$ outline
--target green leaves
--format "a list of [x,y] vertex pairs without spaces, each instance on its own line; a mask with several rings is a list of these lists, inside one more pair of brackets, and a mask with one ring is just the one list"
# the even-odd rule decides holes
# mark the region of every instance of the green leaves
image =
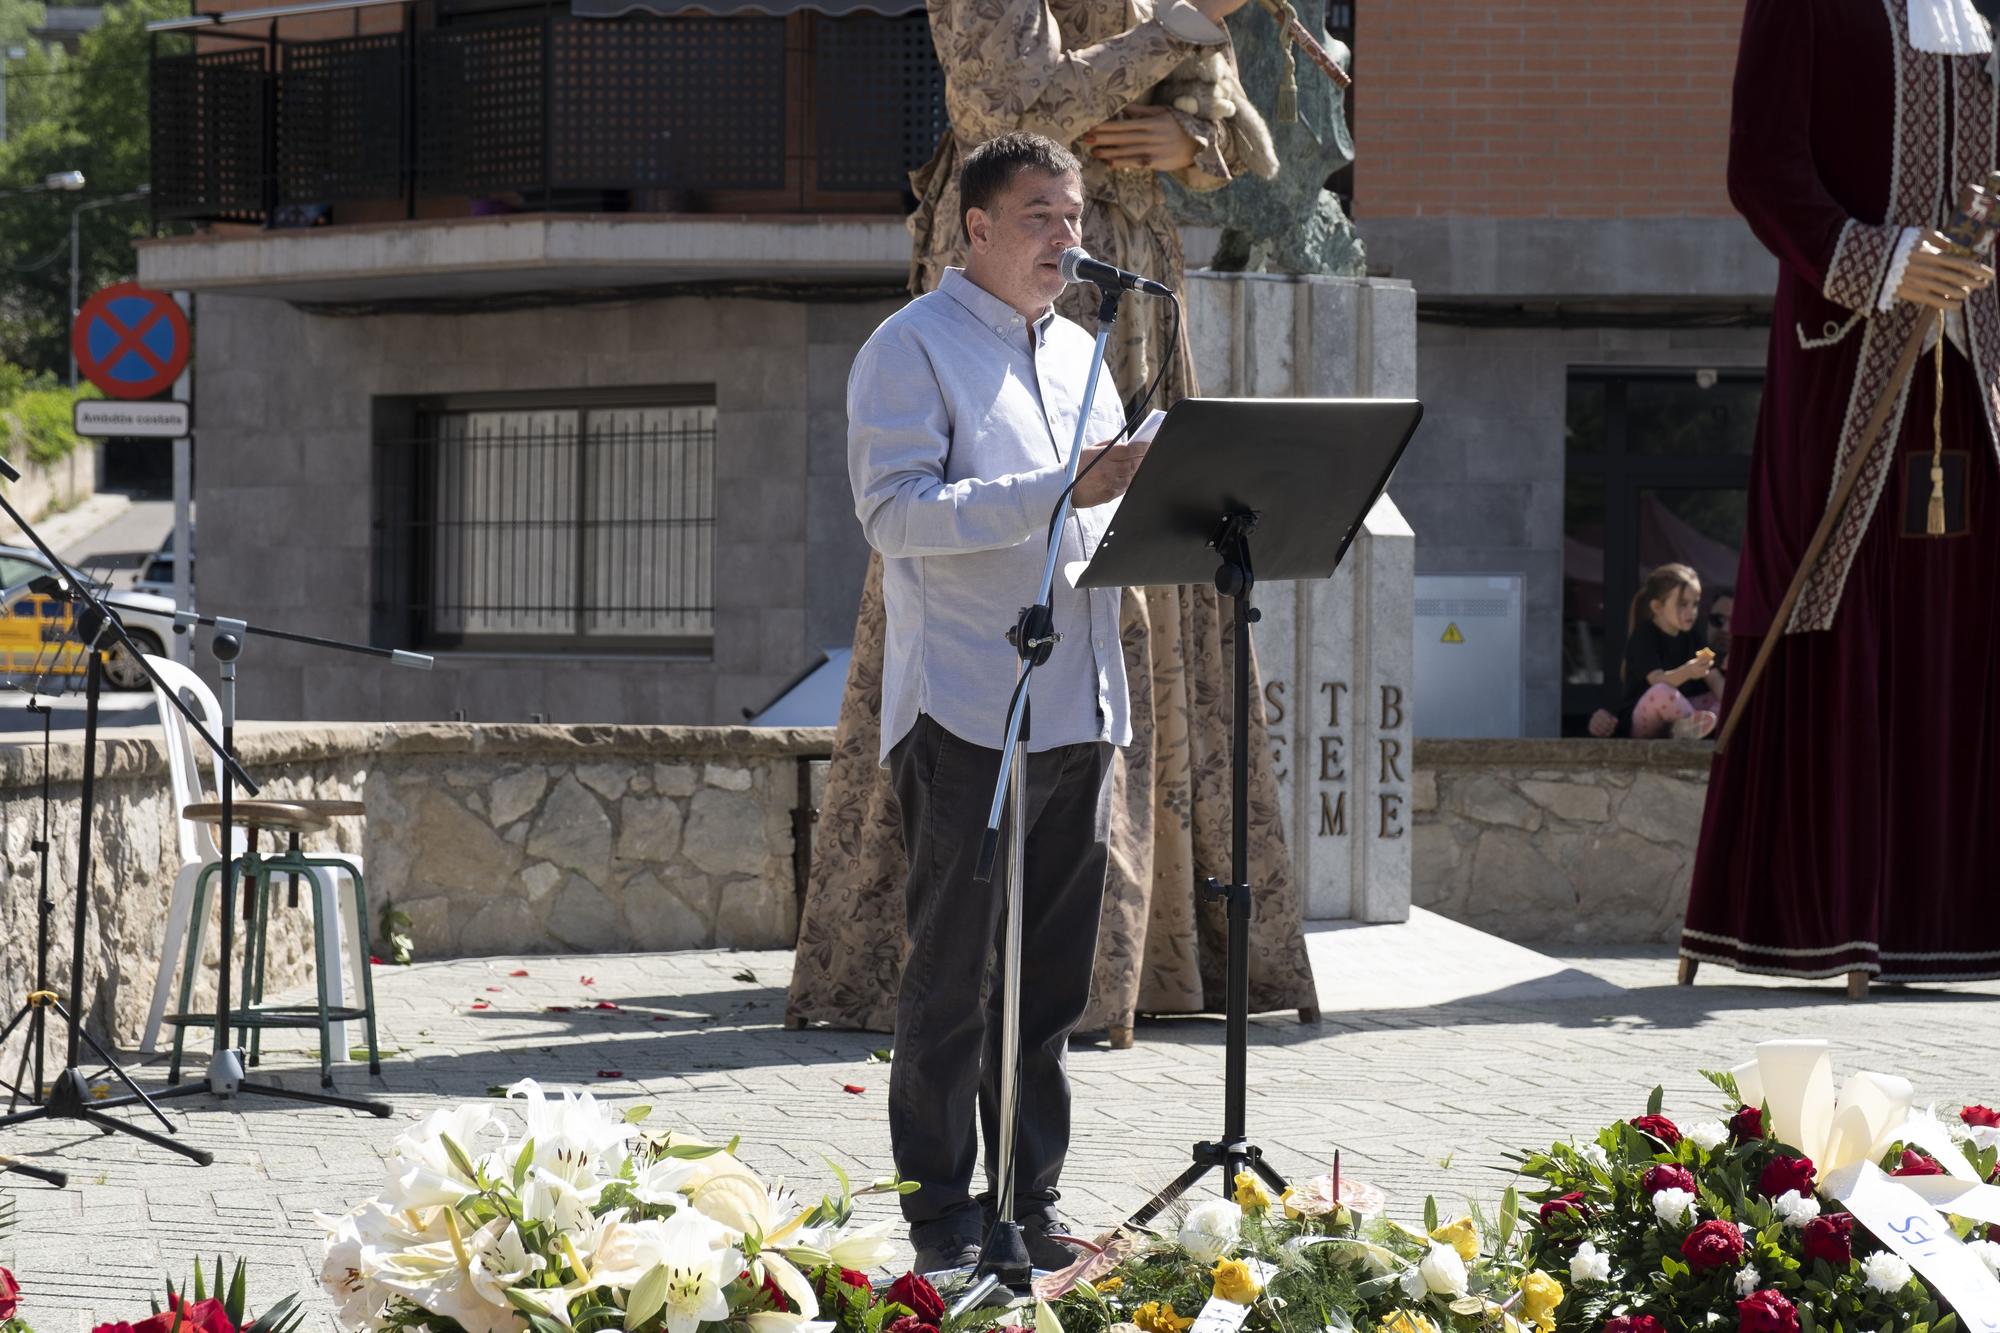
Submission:
[[1510,1184],[1503,1193],[1497,1225],[1497,1248],[1504,1253],[1509,1246],[1517,1225],[1519,1214],[1519,1200],[1516,1188]]
[[413,960],[413,939],[409,932],[414,928],[409,914],[397,908],[390,902],[385,901],[379,919],[379,933],[385,955],[393,965],[410,965]]
[[1743,1099],[1733,1074],[1727,1071],[1701,1070],[1702,1076],[1721,1091],[1730,1101],[1733,1107],[1743,1105]]
[[1656,1085],[1652,1090],[1648,1099],[1646,1114],[1651,1115],[1660,1115],[1664,1102],[1664,1090],[1662,1085]]

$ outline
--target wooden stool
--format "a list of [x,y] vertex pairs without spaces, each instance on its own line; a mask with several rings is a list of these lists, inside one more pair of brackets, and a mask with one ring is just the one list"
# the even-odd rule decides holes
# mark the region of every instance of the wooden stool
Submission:
[[[242,1006],[231,1013],[230,1024],[251,1032],[254,1045],[264,1027],[317,1027],[320,1037],[321,1084],[331,1087],[332,1023],[358,1019],[366,1024],[370,1074],[380,1073],[372,979],[367,968],[360,969],[361,1005],[334,1008],[329,1003],[329,973],[338,968],[338,916],[327,922],[321,892],[312,895],[317,1004],[309,1006],[262,1006],[261,1001],[269,894],[276,876],[312,875],[317,882],[320,867],[354,875],[358,930],[366,927],[365,885],[349,860],[309,856],[298,849],[301,834],[326,830],[333,816],[348,813],[351,802],[320,803],[243,800],[232,803],[231,824],[245,831],[245,852],[235,860],[234,873],[246,881],[245,915],[251,926],[246,931]],[[200,957],[210,878],[223,870],[219,862],[204,866],[195,884],[180,995],[181,1012],[166,1019],[176,1027],[168,1083],[178,1084],[187,1027],[214,1025],[214,1015],[190,1013],[194,973]],[[189,819],[218,825],[223,812],[220,802],[188,804],[181,813]],[[288,848],[273,857],[258,851],[259,835],[265,831],[287,834]]]

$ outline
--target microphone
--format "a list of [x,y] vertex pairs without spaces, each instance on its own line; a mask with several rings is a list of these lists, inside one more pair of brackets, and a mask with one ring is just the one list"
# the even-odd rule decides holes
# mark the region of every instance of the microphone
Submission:
[[1123,270],[1092,257],[1082,247],[1070,247],[1064,251],[1059,260],[1059,270],[1066,282],[1089,281],[1105,289],[1135,290],[1146,295],[1172,297],[1174,292],[1163,284]]

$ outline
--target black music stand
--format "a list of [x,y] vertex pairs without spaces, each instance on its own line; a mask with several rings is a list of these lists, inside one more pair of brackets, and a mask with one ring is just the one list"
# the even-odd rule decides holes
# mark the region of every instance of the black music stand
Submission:
[[1078,587],[1213,584],[1234,603],[1231,884],[1208,878],[1202,892],[1227,902],[1225,1125],[1221,1138],[1194,1144],[1192,1164],[1130,1219],[1143,1226],[1214,1168],[1224,1171],[1223,1194],[1229,1195],[1238,1172],[1252,1170],[1278,1191],[1286,1184],[1247,1136],[1248,929],[1251,903],[1247,864],[1250,629],[1260,614],[1248,604],[1258,573],[1275,580],[1323,579],[1332,575],[1389,479],[1423,412],[1416,400],[1186,399],[1172,407],[1090,562],[1073,581]]

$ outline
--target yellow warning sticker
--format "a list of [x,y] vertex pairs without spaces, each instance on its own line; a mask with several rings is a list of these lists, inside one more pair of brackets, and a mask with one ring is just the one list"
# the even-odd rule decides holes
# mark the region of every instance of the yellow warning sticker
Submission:
[[1440,642],[1447,644],[1463,644],[1466,640],[1454,621],[1448,624]]

